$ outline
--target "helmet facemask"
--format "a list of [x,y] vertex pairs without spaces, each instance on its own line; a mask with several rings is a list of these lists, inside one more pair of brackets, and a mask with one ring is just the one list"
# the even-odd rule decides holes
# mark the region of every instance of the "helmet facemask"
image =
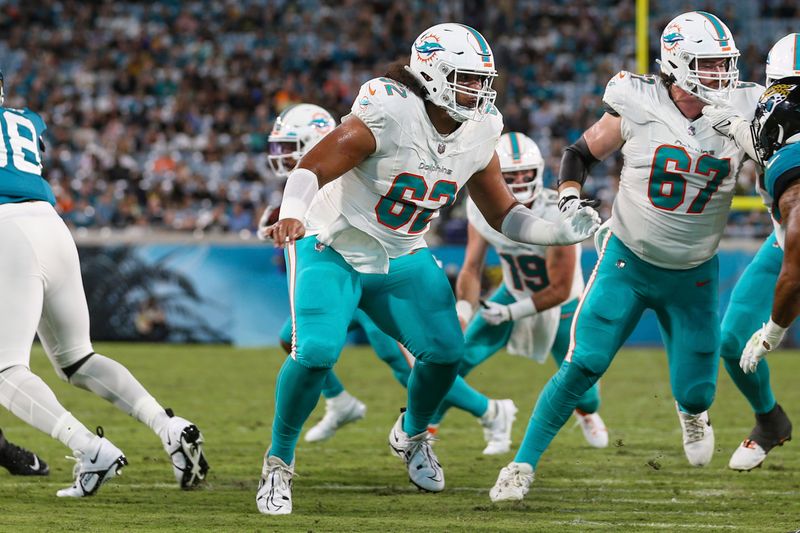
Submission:
[[[719,100],[728,100],[738,81],[739,71],[737,67],[739,54],[731,56],[693,56],[687,52],[683,53],[692,58],[688,62],[688,70],[684,86],[680,86],[706,103]],[[725,64],[724,70],[709,70],[700,63],[706,63],[710,60],[723,60]]]
[[528,204],[534,200],[542,187],[542,179],[539,168],[529,168],[509,170],[503,172],[503,178],[517,201],[523,204]]
[[287,177],[297,164],[304,153],[301,140],[296,139],[290,139],[274,140],[269,142],[269,153],[267,158],[270,168],[277,177]]
[[[491,87],[496,74],[471,70],[461,69],[444,62],[438,66],[445,80],[443,93],[440,98],[441,106],[445,108],[449,116],[458,122],[464,122],[468,120],[482,121],[494,104],[497,94]],[[473,88],[464,84],[466,79],[468,83],[476,78],[480,80],[480,88]],[[467,105],[460,104],[458,100],[467,101]]]

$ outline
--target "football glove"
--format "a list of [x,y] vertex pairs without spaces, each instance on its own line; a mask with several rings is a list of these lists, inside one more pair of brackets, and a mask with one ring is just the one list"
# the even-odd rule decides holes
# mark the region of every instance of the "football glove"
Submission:
[[258,239],[264,241],[268,240],[266,233],[266,228],[277,222],[278,212],[278,208],[274,206],[268,205],[265,209],[261,216],[258,223],[257,234]]
[[750,121],[746,120],[737,109],[732,106],[729,102],[720,100],[703,107],[702,112],[717,133],[734,141],[741,149],[745,150],[750,157],[756,161],[757,159],[750,127]]
[[753,334],[747,343],[740,357],[740,366],[745,374],[754,373],[760,361],[771,351],[781,343],[787,329],[776,324],[771,320],[765,324],[760,329]]
[[508,306],[490,301],[481,301],[481,306],[480,313],[484,320],[491,325],[498,325],[511,320],[511,314]]

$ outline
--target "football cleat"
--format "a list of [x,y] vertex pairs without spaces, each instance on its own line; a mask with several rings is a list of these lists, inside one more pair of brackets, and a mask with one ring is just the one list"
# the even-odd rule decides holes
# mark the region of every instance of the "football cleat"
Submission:
[[534,479],[534,472],[531,465],[527,463],[510,462],[506,467],[502,468],[495,484],[490,491],[490,498],[492,502],[511,501],[515,501],[522,500],[529,491],[530,486]]
[[404,414],[402,412],[389,434],[389,444],[392,453],[403,460],[406,465],[410,481],[421,490],[431,492],[440,492],[444,490],[445,482],[443,470],[431,446],[432,435],[426,430],[415,436],[408,436],[403,429]]
[[167,408],[165,413],[170,417],[160,436],[165,450],[170,457],[175,477],[182,489],[191,489],[205,480],[209,467],[203,452],[203,437],[196,425],[180,417],[175,416],[172,410]]
[[678,414],[683,436],[683,445],[686,456],[689,462],[693,466],[704,466],[710,463],[714,450],[714,434],[707,411],[694,415],[682,412],[676,403],[676,409]]
[[366,405],[345,391],[333,398],[326,399],[325,415],[319,422],[307,431],[304,438],[306,442],[318,442],[326,440],[334,436],[337,430],[345,425],[359,420],[364,418],[367,409]]
[[503,400],[490,400],[488,410],[478,421],[483,426],[484,438],[487,444],[482,453],[485,455],[495,455],[510,452],[512,426],[518,410],[513,401],[509,399]]
[[784,442],[791,440],[792,425],[781,405],[777,404],[770,412],[761,415],[756,414],[756,424],[749,437],[742,442],[733,454],[729,462],[729,468],[740,471],[748,471],[760,466],[770,451],[777,446],[782,446]]
[[608,446],[608,431],[602,419],[598,413],[586,413],[576,408],[574,413],[580,427],[586,440],[590,446],[597,448],[604,448]]
[[98,437],[92,440],[88,450],[74,450],[74,457],[67,457],[76,461],[73,471],[75,478],[73,486],[56,491],[57,497],[69,497],[80,498],[94,495],[102,485],[115,476],[121,474],[121,469],[129,463],[122,451],[111,443],[108,439],[104,438],[102,428],[98,426],[97,431]]
[[273,456],[265,456],[262,469],[262,473],[257,492],[256,501],[258,509],[262,514],[277,515],[290,514],[292,510],[292,481],[294,474],[294,462],[288,466],[280,458]]
[[6,440],[0,429],[0,465],[8,470],[10,474],[21,476],[32,476],[34,475],[45,476],[49,474],[49,466],[35,454]]

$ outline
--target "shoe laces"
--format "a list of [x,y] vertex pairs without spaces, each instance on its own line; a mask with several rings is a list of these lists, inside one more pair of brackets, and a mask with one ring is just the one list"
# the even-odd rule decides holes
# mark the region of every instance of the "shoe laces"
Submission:
[[701,415],[695,415],[683,414],[683,418],[686,437],[686,441],[689,443],[702,440],[705,435],[705,427],[708,425]]
[[279,481],[283,488],[288,488],[291,481],[294,477],[299,477],[292,470],[290,467],[286,467],[280,464],[275,463],[270,465],[267,471],[267,480],[273,473],[277,473]]
[[439,460],[433,454],[431,446],[432,442],[438,440],[426,430],[422,433],[413,437],[409,437],[407,441],[407,445],[405,448],[405,453],[408,460],[421,450],[427,449],[430,459],[437,461]]
[[522,488],[529,486],[532,476],[531,474],[523,473],[519,468],[513,467],[505,467],[507,474],[501,482],[504,486],[510,487],[511,486]]

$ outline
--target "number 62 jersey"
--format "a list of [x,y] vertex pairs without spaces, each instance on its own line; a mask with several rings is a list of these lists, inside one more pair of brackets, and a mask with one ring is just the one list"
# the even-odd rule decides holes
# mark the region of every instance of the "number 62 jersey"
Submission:
[[307,234],[316,235],[319,241],[332,247],[357,271],[365,273],[388,273],[388,260],[426,246],[423,236],[440,208],[452,205],[458,192],[473,174],[485,168],[493,156],[502,128],[502,116],[493,106],[482,121],[466,121],[450,135],[442,135],[432,125],[425,108],[425,102],[402,84],[387,78],[374,78],[363,85],[351,109],[350,121],[356,117],[364,122],[374,135],[376,144],[375,152],[351,170],[321,189],[310,206],[306,219]]
[[[614,202],[611,227],[614,234],[640,258],[656,266],[669,269],[688,269],[698,266],[715,255],[727,220],[734,191],[735,180],[746,155],[733,141],[717,133],[704,115],[692,121],[684,116],[670,98],[669,92],[661,79],[653,76],[640,76],[622,71],[609,81],[603,99],[607,112],[621,117],[624,164],[620,178],[619,191]],[[753,83],[739,83],[731,93],[730,102],[747,120],[752,119],[758,98],[764,87]]]

